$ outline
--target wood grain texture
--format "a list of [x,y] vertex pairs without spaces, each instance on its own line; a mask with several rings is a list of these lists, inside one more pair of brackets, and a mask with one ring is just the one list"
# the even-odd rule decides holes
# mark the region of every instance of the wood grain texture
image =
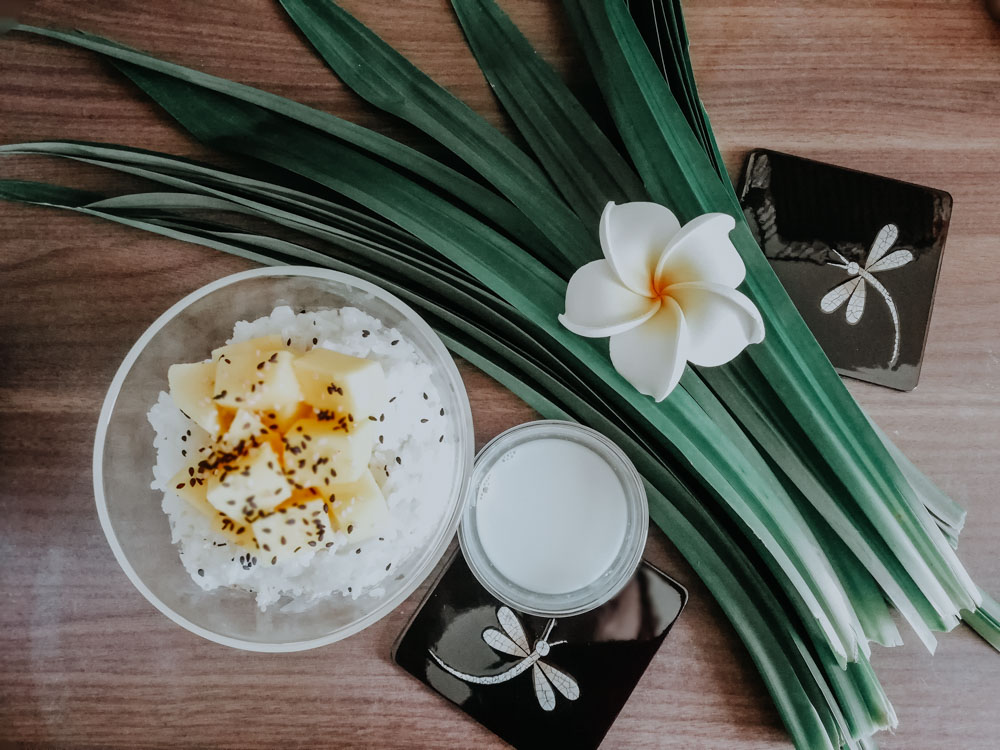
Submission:
[[[92,500],[90,456],[99,404],[121,357],[149,323],[182,295],[248,263],[217,253],[55,210],[0,205],[0,743],[105,747],[495,747],[500,741],[389,663],[388,650],[422,592],[364,633],[313,653],[283,656],[242,653],[208,643],[176,627],[147,604],[119,570],[100,530]],[[1000,511],[995,490],[1000,479],[1000,213],[995,209],[1000,161],[1000,29],[975,0],[857,0],[824,4],[779,0],[690,0],[687,10],[694,62],[702,94],[731,171],[738,170],[746,149],[768,147],[946,189],[956,204],[919,388],[908,395],[852,382],[851,391],[912,458],[970,511],[960,552],[977,580],[1000,590]],[[421,146],[425,142],[362,105],[319,64],[272,2],[265,0],[84,3],[40,0],[26,12],[25,21],[88,29],[171,59],[325,108]],[[660,532],[652,532],[647,555],[691,588],[691,603],[605,741],[608,748],[786,748],[790,745],[754,667],[714,602]],[[0,142],[61,138],[116,141],[198,157],[207,153],[102,63],[84,52],[14,34],[0,39]],[[903,649],[877,649],[873,660],[900,715],[901,729],[880,742],[885,748],[996,748],[1000,658],[965,629],[944,637],[933,662],[908,633]],[[506,126],[443,0],[344,3],[419,65],[501,127]],[[504,4],[544,55],[579,83],[580,59],[551,0],[505,0]],[[465,365],[479,443],[533,414],[509,392]],[[0,162],[0,175],[70,180],[84,187],[120,185],[91,171],[41,160],[7,159]]]

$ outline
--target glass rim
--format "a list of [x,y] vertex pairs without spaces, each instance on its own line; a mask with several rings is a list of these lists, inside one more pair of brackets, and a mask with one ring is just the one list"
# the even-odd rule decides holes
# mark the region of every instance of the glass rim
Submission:
[[[512,427],[494,437],[478,452],[467,492],[468,496],[458,531],[460,548],[471,571],[480,584],[495,598],[521,612],[532,615],[554,618],[578,615],[596,608],[613,598],[630,580],[641,561],[648,534],[648,503],[641,477],[631,461],[618,445],[598,431],[575,422],[560,420],[537,420]],[[516,445],[542,438],[571,439],[593,450],[615,470],[626,496],[626,530],[621,547],[609,567],[593,582],[579,589],[563,594],[542,594],[518,585],[502,574],[490,561],[479,537],[475,514],[477,493],[481,482],[494,461]]]

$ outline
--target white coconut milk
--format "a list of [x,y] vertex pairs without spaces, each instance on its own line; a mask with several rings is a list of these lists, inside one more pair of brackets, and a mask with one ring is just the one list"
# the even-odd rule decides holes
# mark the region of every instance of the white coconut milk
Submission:
[[518,444],[496,461],[481,484],[477,495],[476,526],[485,554],[501,573],[519,586],[543,594],[562,594],[586,587],[609,568],[621,549],[625,535],[627,516],[626,493],[619,478],[603,457],[584,445],[559,438],[542,438]]

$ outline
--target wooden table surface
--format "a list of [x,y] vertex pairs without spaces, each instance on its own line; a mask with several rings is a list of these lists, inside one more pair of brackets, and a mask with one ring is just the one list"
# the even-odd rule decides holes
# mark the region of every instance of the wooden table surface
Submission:
[[[153,609],[121,573],[99,528],[91,490],[90,457],[99,405],[118,363],[145,327],[168,306],[197,287],[250,264],[229,256],[56,210],[0,205],[0,744],[158,746],[494,747],[499,740],[389,663],[389,647],[423,592],[359,635],[312,653],[265,655],[233,651],[184,632]],[[732,172],[751,147],[769,147],[949,190],[956,202],[919,389],[905,394],[851,382],[856,397],[913,459],[970,511],[961,556],[979,583],[1000,590],[1000,506],[996,501],[1000,472],[1000,210],[1000,31],[977,0],[855,0],[827,4],[790,0],[689,0],[687,13],[695,65],[703,97]],[[364,107],[319,64],[272,2],[107,0],[98,3],[41,0],[24,13],[26,21],[91,30],[183,63],[288,96],[421,144],[407,130]],[[660,531],[651,532],[647,556],[690,587],[690,604],[604,742],[607,748],[784,748],[790,745],[760,679],[718,607]],[[206,152],[93,55],[57,44],[15,35],[0,39],[0,142],[64,138],[113,141],[198,157]],[[873,661],[900,716],[901,729],[881,742],[887,748],[996,748],[1000,658],[966,629],[944,636],[933,661],[906,631],[904,648],[875,650]],[[443,0],[352,1],[346,5],[437,79],[501,126],[506,128]],[[554,1],[504,0],[506,6],[544,54],[572,76],[580,61]],[[479,443],[534,414],[484,375],[464,365]],[[70,180],[81,186],[112,186],[93,172],[41,160],[7,159],[0,162],[0,175]]]

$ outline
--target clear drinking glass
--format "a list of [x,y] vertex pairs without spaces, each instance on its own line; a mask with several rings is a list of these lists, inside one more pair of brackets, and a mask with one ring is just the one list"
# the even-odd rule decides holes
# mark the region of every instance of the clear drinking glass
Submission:
[[[521,612],[547,617],[567,617],[589,611],[610,600],[629,582],[641,560],[648,533],[648,504],[641,478],[631,461],[617,445],[597,431],[576,423],[557,420],[542,420],[515,426],[497,436],[480,451],[476,459],[469,490],[469,497],[459,529],[459,540],[464,557],[475,577],[493,596]],[[490,561],[478,533],[477,506],[480,486],[496,463],[511,450],[527,442],[542,439],[556,439],[576,442],[590,449],[608,464],[621,484],[626,500],[626,527],[621,545],[611,563],[595,581],[577,590],[559,594],[544,594],[522,587],[507,577]]]

